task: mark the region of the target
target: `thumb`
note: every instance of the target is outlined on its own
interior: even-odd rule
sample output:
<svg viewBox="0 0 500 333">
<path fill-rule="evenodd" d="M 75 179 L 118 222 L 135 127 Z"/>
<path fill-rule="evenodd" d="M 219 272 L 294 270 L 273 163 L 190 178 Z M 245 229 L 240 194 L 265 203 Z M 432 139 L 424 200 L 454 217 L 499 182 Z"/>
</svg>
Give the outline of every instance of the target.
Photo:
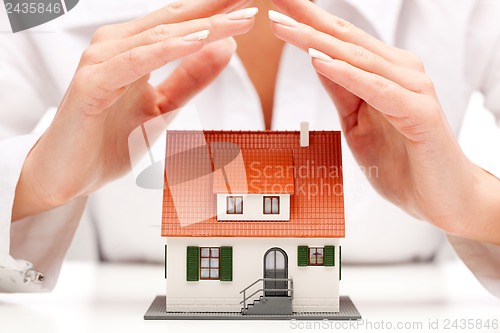
<svg viewBox="0 0 500 333">
<path fill-rule="evenodd" d="M 229 63 L 237 47 L 235 40 L 231 37 L 226 39 L 214 42 L 206 46 L 198 52 L 184 59 L 169 77 L 156 88 L 158 96 L 158 107 L 162 114 L 177 109 L 184 105 L 192 98 L 210 84 L 224 69 Z"/>
<path fill-rule="evenodd" d="M 338 112 L 341 122 L 342 127 L 345 132 L 348 132 L 356 125 L 359 108 L 362 101 L 360 98 L 348 91 L 346 89 L 332 81 L 328 78 L 318 73 L 320 79 L 325 89 L 334 103 Z"/>
</svg>

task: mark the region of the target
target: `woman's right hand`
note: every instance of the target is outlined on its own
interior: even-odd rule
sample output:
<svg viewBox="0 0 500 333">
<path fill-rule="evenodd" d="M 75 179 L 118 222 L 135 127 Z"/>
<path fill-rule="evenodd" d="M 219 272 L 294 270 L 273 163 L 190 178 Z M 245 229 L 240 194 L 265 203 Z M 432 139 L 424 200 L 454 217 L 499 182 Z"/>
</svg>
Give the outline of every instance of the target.
<svg viewBox="0 0 500 333">
<path fill-rule="evenodd" d="M 274 33 L 280 38 L 310 53 L 313 58 L 312 63 L 328 93 L 337 107 L 346 141 L 359 164 L 364 168 L 373 187 L 384 197 L 417 218 L 428 221 L 450 235 L 486 243 L 500 244 L 500 181 L 472 163 L 463 153 L 447 122 L 432 81 L 425 71 L 423 64 L 415 54 L 386 44 L 348 22 L 329 13 L 307 0 L 272 0 L 275 5 L 290 17 L 274 12 L 270 13 Z"/>
<path fill-rule="evenodd" d="M 108 182 L 126 173 L 130 168 L 128 149 L 128 137 L 132 130 L 154 117 L 179 108 L 206 86 L 225 68 L 237 46 L 231 37 L 248 32 L 254 24 L 255 8 L 241 9 L 251 0 L 184 0 L 179 1 L 139 19 L 115 25 L 101 27 L 94 35 L 90 46 L 84 53 L 71 83 L 60 105 L 54 121 L 27 157 L 16 191 L 13 213 L 13 221 L 62 205 L 79 196 L 86 196 Z M 148 83 L 150 73 L 181 57 L 186 57 L 170 76 L 156 88 Z"/>
</svg>

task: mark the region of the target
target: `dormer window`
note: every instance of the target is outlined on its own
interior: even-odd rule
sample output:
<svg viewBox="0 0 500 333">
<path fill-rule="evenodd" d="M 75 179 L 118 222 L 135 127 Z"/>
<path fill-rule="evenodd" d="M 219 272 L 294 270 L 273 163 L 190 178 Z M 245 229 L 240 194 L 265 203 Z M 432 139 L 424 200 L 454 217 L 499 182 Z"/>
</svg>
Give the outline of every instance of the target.
<svg viewBox="0 0 500 333">
<path fill-rule="evenodd" d="M 263 206 L 264 210 L 263 211 L 265 215 L 279 215 L 280 213 L 280 197 L 278 196 L 264 196 L 263 201 L 264 199 Z"/>
<path fill-rule="evenodd" d="M 241 196 L 228 196 L 227 199 L 227 215 L 243 214 L 243 197 Z"/>
<path fill-rule="evenodd" d="M 280 222 L 290 221 L 290 201 L 295 192 L 293 149 L 240 149 L 225 145 L 211 145 L 214 171 L 212 180 L 213 192 L 216 197 L 217 221 Z"/>
</svg>

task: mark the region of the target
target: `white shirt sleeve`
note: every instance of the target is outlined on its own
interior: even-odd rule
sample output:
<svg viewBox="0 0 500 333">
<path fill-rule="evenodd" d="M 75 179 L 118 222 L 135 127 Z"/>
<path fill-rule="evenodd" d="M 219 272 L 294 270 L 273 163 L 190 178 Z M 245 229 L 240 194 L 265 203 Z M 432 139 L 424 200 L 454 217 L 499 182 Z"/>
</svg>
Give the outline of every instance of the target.
<svg viewBox="0 0 500 333">
<path fill-rule="evenodd" d="M 500 246 L 473 241 L 452 236 L 447 236 L 459 256 L 466 265 L 473 273 L 482 285 L 495 296 L 500 297 Z"/>
<path fill-rule="evenodd" d="M 76 230 L 86 202 L 86 198 L 80 198 L 73 201 L 64 206 L 12 223 L 12 210 L 16 188 L 21 172 L 26 157 L 39 138 L 39 134 L 33 134 L 14 137 L 0 142 L 0 171 L 0 292 L 22 292 L 43 291 L 52 289 L 55 285 L 62 262 Z M 13 258 L 24 258 L 26 260 L 14 260 Z"/>
<path fill-rule="evenodd" d="M 6 140 L 0 142 L 0 154 L 3 158 L 0 161 L 0 291 L 16 291 L 23 285 L 27 288 L 35 288 L 42 284 L 38 283 L 42 279 L 42 275 L 37 275 L 31 280 L 28 272 L 32 272 L 33 265 L 27 261 L 15 260 L 9 255 L 10 249 L 10 237 L 11 215 L 16 185 L 25 159 L 29 151 L 38 139 L 38 135 L 28 135 Z"/>
<path fill-rule="evenodd" d="M 35 133 L 29 134 L 49 106 L 58 104 L 53 82 L 38 55 L 38 51 L 31 42 L 32 34 L 0 34 L 0 292 L 27 292 L 49 290 L 54 286 L 64 257 L 76 229 L 85 204 L 86 198 L 78 199 L 62 207 L 19 221 L 12 223 L 12 210 L 16 188 L 26 157 L 41 135 Z M 6 12 L 0 9 L 0 28 L 3 32 L 9 30 Z M 39 133 L 44 131 L 43 126 L 36 131 Z"/>
<path fill-rule="evenodd" d="M 467 79 L 471 85 L 482 93 L 485 99 L 485 107 L 495 115 L 495 116 L 500 127 L 500 24 L 497 13 L 500 12 L 500 2 L 496 0 L 476 0 L 474 9 L 470 18 L 467 38 L 466 53 L 467 67 L 465 70 Z"/>
<path fill-rule="evenodd" d="M 485 78 L 481 87 L 481 92 L 483 93 L 485 100 L 485 107 L 489 110 L 496 116 L 497 123 L 500 128 L 500 30 L 498 36 L 495 42 L 495 48 L 490 60 Z"/>
<path fill-rule="evenodd" d="M 470 20 L 467 48 L 467 66 L 466 70 L 467 78 L 472 85 L 484 95 L 486 108 L 495 114 L 498 123 L 500 126 L 500 23 L 496 13 L 500 12 L 500 2 L 496 0 L 477 0 Z M 500 246 L 449 236 L 448 238 L 458 255 L 472 272 L 483 286 L 493 294 L 500 298 Z M 492 154 L 499 154 L 498 150 Z"/>
</svg>

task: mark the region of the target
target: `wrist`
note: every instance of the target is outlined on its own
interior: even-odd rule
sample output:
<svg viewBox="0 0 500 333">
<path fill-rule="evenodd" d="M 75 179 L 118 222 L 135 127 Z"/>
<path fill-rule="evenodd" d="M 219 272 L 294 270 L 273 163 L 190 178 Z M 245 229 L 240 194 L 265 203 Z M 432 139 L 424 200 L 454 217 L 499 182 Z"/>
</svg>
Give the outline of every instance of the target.
<svg viewBox="0 0 500 333">
<path fill-rule="evenodd" d="M 465 192 L 468 194 L 462 200 L 463 205 L 456 217 L 454 223 L 456 227 L 449 230 L 449 234 L 463 238 L 500 245 L 500 180 L 489 172 L 470 162 L 470 179 L 469 186 L 470 190 Z"/>
<path fill-rule="evenodd" d="M 65 198 L 56 192 L 51 192 L 50 187 L 46 186 L 42 180 L 47 180 L 51 177 L 46 176 L 44 171 L 46 167 L 50 167 L 45 160 L 38 160 L 37 157 L 39 155 L 37 149 L 41 140 L 32 148 L 28 155 L 23 166 L 16 188 L 12 214 L 12 221 L 16 221 L 63 205 L 71 200 L 71 198 Z"/>
</svg>

